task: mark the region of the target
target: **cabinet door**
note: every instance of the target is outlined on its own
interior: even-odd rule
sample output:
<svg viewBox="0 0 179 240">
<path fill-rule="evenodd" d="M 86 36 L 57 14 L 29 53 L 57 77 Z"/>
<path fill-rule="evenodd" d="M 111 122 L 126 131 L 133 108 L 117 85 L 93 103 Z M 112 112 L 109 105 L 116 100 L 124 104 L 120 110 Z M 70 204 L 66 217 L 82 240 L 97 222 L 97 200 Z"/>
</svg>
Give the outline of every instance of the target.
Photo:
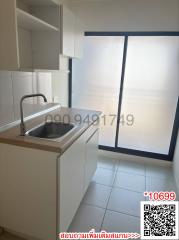
<svg viewBox="0 0 179 240">
<path fill-rule="evenodd" d="M 83 57 L 83 53 L 84 39 L 84 29 L 83 25 L 80 20 L 80 19 L 76 17 L 75 26 L 75 54 L 74 52 L 75 58 L 81 58 Z"/>
<path fill-rule="evenodd" d="M 1 71 L 0 74 L 0 127 L 14 121 L 13 106 L 13 96 L 12 83 L 11 72 L 7 72 Z"/>
<path fill-rule="evenodd" d="M 86 155 L 85 172 L 85 191 L 86 191 L 93 176 L 95 172 L 97 167 L 98 153 L 98 145 L 99 129 L 97 129 L 89 138 L 86 142 Z"/>
<path fill-rule="evenodd" d="M 66 7 L 63 4 L 61 7 L 61 54 L 68 57 L 74 57 L 74 47 L 75 39 L 74 35 L 75 29 L 75 17 L 73 13 Z"/>
<path fill-rule="evenodd" d="M 5 0 L 1 0 L 0 15 L 0 36 L 1 34 L 0 41 L 0 70 L 18 70 L 19 66 L 18 44 L 18 40 L 16 14 L 16 10 L 15 12 L 16 6 L 16 1 L 14 0 L 9 1 Z"/>
<path fill-rule="evenodd" d="M 63 232 L 67 230 L 78 208 L 83 197 L 84 179 L 85 152 L 85 141 L 83 135 L 75 142 L 75 143 L 71 145 L 69 149 L 60 157 L 59 164 L 59 179 L 60 185 L 59 190 L 60 198 L 59 196 L 60 201 L 59 206 L 60 204 L 58 216 L 60 216 L 60 222 L 59 231 Z"/>
</svg>

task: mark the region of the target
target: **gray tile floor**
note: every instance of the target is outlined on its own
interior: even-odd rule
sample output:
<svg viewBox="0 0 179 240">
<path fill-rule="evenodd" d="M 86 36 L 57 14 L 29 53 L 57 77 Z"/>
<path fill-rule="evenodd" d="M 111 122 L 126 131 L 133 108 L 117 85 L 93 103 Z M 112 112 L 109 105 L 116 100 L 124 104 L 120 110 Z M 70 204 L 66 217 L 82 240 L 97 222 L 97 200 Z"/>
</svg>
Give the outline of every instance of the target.
<svg viewBox="0 0 179 240">
<path fill-rule="evenodd" d="M 104 230 L 111 232 L 140 232 L 140 201 L 144 201 L 143 193 L 145 190 L 150 191 L 176 191 L 173 178 L 172 169 L 167 167 L 152 165 L 147 165 L 142 163 L 138 163 L 126 161 L 119 161 L 115 159 L 111 159 L 106 157 L 100 157 L 97 170 L 94 177 L 70 227 L 68 231 L 85 232 L 94 229 L 97 231 Z M 0 240 L 20 240 L 20 239 L 7 234 L 0 237 Z"/>
<path fill-rule="evenodd" d="M 171 168 L 162 166 L 145 164 L 126 161 L 119 161 L 115 159 L 111 159 L 106 157 L 100 157 L 97 170 L 85 196 L 71 225 L 69 231 L 81 232 L 95 229 L 96 231 L 105 230 L 109 232 L 136 232 L 140 233 L 140 201 L 145 201 L 143 194 L 144 191 L 176 191 L 176 189 Z"/>
</svg>

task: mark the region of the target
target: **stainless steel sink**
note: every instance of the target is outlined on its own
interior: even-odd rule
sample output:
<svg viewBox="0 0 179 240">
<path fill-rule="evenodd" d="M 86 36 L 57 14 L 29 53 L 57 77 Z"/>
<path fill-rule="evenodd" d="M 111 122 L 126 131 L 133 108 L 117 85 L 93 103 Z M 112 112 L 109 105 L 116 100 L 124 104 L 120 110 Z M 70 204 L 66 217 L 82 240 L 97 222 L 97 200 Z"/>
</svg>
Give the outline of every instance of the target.
<svg viewBox="0 0 179 240">
<path fill-rule="evenodd" d="M 70 123 L 54 122 L 47 122 L 34 128 L 27 132 L 26 133 L 27 136 L 29 136 L 46 139 L 55 139 L 60 138 L 70 133 L 75 127 L 75 125 Z"/>
</svg>

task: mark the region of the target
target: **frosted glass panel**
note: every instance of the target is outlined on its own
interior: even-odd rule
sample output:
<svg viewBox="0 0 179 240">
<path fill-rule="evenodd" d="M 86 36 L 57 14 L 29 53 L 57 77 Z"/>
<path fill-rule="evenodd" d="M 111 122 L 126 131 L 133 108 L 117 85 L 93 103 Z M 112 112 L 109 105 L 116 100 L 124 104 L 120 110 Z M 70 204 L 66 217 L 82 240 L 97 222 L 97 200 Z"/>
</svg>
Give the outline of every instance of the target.
<svg viewBox="0 0 179 240">
<path fill-rule="evenodd" d="M 99 141 L 100 145 L 109 146 L 115 146 L 116 124 L 116 117 L 114 120 L 112 115 L 117 115 L 119 94 L 121 75 L 123 53 L 124 41 L 124 37 L 113 37 L 109 36 L 105 37 L 95 36 L 85 37 L 84 57 L 80 60 L 73 60 L 73 72 L 72 80 L 73 78 L 72 93 L 72 103 L 73 107 L 102 111 L 104 118 L 102 118 L 100 126 L 100 139 Z"/>
<path fill-rule="evenodd" d="M 129 37 L 126 64 L 122 105 L 121 113 L 125 116 L 131 113 L 134 117 L 134 123 L 131 127 L 126 124 L 120 124 L 118 139 L 118 146 L 125 148 L 164 154 L 168 154 L 172 131 L 176 109 L 176 106 L 179 93 L 179 37 Z"/>
</svg>

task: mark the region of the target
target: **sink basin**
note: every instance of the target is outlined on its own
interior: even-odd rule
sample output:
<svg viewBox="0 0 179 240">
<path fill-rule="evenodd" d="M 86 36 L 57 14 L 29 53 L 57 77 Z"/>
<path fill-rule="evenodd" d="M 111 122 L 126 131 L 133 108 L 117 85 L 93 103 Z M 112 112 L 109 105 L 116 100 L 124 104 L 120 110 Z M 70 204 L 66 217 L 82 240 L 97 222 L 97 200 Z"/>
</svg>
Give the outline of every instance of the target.
<svg viewBox="0 0 179 240">
<path fill-rule="evenodd" d="M 26 135 L 39 138 L 50 139 L 54 139 L 62 137 L 66 135 L 71 132 L 74 128 L 75 126 L 74 124 L 58 122 L 48 122 L 32 129 L 26 133 Z"/>
</svg>

